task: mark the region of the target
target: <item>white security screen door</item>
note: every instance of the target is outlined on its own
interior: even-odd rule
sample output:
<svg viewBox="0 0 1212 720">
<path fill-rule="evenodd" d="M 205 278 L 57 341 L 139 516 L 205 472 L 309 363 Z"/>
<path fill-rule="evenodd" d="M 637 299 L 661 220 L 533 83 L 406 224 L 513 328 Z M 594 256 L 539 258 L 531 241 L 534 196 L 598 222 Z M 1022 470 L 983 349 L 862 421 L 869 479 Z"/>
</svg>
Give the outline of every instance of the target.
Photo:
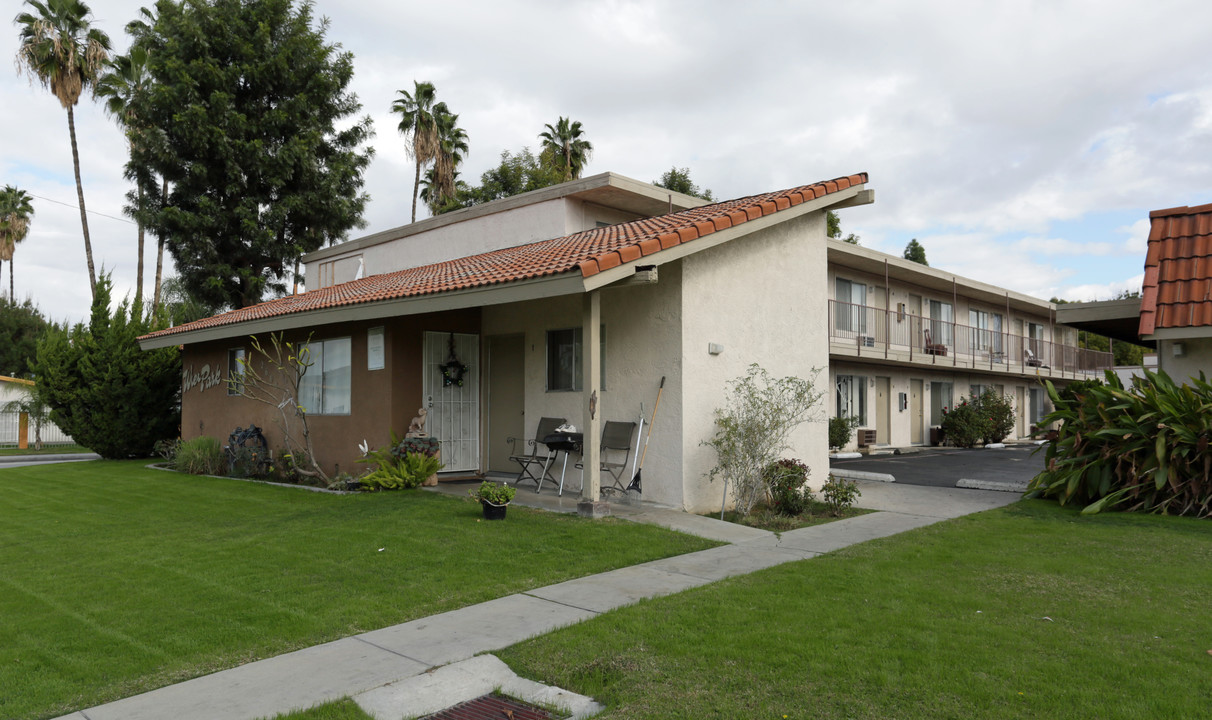
<svg viewBox="0 0 1212 720">
<path fill-rule="evenodd" d="M 426 430 L 440 442 L 443 472 L 462 471 L 478 471 L 480 458 L 479 417 L 480 378 L 479 357 L 479 336 L 474 334 L 426 332 L 424 336 L 424 352 L 423 387 L 428 412 Z M 443 370 L 451 358 L 451 342 L 453 337 L 454 358 L 467 369 L 462 376 L 462 387 L 455 382 L 447 383 Z"/>
</svg>

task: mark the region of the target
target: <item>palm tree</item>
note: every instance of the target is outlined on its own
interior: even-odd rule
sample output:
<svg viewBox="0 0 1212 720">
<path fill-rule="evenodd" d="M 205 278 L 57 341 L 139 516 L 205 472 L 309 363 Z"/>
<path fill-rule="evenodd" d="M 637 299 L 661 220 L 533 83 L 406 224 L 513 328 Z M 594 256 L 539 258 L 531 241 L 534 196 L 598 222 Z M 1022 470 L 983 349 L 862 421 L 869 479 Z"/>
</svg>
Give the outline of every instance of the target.
<svg viewBox="0 0 1212 720">
<path fill-rule="evenodd" d="M 440 207 L 455 199 L 457 191 L 458 168 L 469 150 L 468 137 L 465 131 L 457 125 L 458 115 L 450 112 L 444 103 L 439 103 L 433 108 L 438 128 L 439 145 L 435 160 L 433 180 L 437 189 L 436 205 Z"/>
<path fill-rule="evenodd" d="M 109 56 L 110 40 L 104 32 L 90 26 L 91 9 L 81 0 L 25 0 L 37 13 L 23 12 L 14 19 L 20 30 L 16 61 L 19 69 L 24 69 L 31 79 L 36 79 L 56 96 L 67 113 L 73 160 L 91 292 L 95 295 L 96 278 L 81 179 L 73 109 L 84 89 L 94 85 Z"/>
<path fill-rule="evenodd" d="M 26 238 L 29 227 L 29 222 L 34 213 L 30 195 L 24 191 L 12 186 L 6 186 L 0 193 L 0 261 L 8 260 L 9 264 L 10 286 L 10 302 L 15 304 L 13 261 L 16 245 Z"/>
<path fill-rule="evenodd" d="M 563 172 L 565 181 L 579 178 L 585 164 L 589 159 L 594 146 L 588 141 L 581 139 L 583 133 L 581 122 L 560 116 L 555 127 L 549 124 L 545 124 L 546 131 L 540 133 L 543 149 L 550 151 L 558 166 Z"/>
<path fill-rule="evenodd" d="M 420 185 L 421 166 L 434 161 L 439 151 L 440 143 L 438 124 L 434 112 L 436 92 L 434 85 L 429 82 L 418 82 L 414 80 L 414 93 L 410 94 L 404 90 L 398 90 L 399 97 L 393 103 L 392 112 L 401 114 L 401 120 L 397 129 L 411 141 L 408 147 L 408 153 L 415 161 L 414 189 L 412 203 L 412 222 L 416 221 L 416 208 Z"/>
<path fill-rule="evenodd" d="M 132 147 L 143 130 L 138 127 L 135 109 L 136 105 L 148 91 L 152 83 L 148 69 L 146 49 L 137 43 L 131 47 L 128 55 L 118 55 L 109 65 L 109 69 L 96 84 L 95 94 L 102 99 L 106 112 L 117 120 L 118 124 L 125 129 L 128 142 Z M 138 255 L 135 303 L 141 305 L 143 297 L 145 233 L 142 217 L 144 194 L 143 183 L 136 177 L 136 210 Z"/>
<path fill-rule="evenodd" d="M 139 10 L 139 17 L 126 25 L 126 33 L 132 37 L 132 53 L 135 47 L 146 47 L 158 20 L 157 13 L 144 7 Z M 153 308 L 159 308 L 161 304 L 163 281 L 163 262 L 165 247 L 165 239 L 162 235 L 157 237 L 157 257 L 153 299 Z M 168 190 L 168 178 L 162 178 L 162 191 L 160 197 L 160 202 L 167 202 Z"/>
</svg>

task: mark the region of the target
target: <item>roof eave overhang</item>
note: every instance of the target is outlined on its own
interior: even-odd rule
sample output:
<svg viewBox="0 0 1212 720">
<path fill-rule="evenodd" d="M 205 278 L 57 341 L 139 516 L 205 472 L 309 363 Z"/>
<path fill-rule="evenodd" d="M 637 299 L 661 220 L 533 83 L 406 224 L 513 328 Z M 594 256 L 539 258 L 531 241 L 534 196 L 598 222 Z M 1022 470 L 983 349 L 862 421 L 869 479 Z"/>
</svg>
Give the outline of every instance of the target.
<svg viewBox="0 0 1212 720">
<path fill-rule="evenodd" d="M 1143 338 L 1139 335 L 1141 298 L 1128 298 L 1119 300 L 1061 304 L 1057 305 L 1056 318 L 1058 323 L 1121 341 L 1154 348 L 1155 343 L 1148 337 Z"/>
<path fill-rule="evenodd" d="M 139 340 L 141 349 L 147 350 L 331 324 L 380 319 L 523 301 L 581 293 L 585 291 L 585 284 L 578 269 L 556 275 L 453 291 L 374 302 L 345 305 L 203 328 Z"/>
</svg>

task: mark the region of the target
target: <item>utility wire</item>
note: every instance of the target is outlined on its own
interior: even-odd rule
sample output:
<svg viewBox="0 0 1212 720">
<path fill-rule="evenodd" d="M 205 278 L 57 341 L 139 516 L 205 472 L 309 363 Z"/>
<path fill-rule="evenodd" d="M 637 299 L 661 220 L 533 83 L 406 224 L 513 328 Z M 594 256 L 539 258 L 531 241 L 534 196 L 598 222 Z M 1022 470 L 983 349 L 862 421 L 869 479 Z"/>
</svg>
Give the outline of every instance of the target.
<svg viewBox="0 0 1212 720">
<path fill-rule="evenodd" d="M 86 210 L 87 213 L 127 223 L 127 224 L 136 225 L 136 223 L 128 219 L 110 215 L 93 210 Z M 65 206 L 79 211 L 78 205 L 61 201 L 30 193 L 32 197 Z"/>
</svg>

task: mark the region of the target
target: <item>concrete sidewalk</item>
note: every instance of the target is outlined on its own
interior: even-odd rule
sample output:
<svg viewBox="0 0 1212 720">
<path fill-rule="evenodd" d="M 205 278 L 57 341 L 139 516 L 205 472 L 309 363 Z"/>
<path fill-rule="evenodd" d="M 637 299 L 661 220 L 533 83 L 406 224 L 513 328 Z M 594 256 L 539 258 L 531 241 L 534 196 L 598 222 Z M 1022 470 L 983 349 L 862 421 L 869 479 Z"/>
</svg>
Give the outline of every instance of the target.
<svg viewBox="0 0 1212 720">
<path fill-rule="evenodd" d="M 0 455 L 0 468 L 12 466 L 55 463 L 62 462 L 75 462 L 101 459 L 96 453 L 47 453 L 40 454 Z"/>
<path fill-rule="evenodd" d="M 788 532 L 781 535 L 642 504 L 611 506 L 615 515 L 726 541 L 727 545 L 568 581 L 263 660 L 64 716 L 71 720 L 251 720 L 350 696 L 381 720 L 398 720 L 408 712 L 405 705 L 385 710 L 383 697 L 400 697 L 410 678 L 483 653 L 490 652 L 644 599 L 667 595 L 787 562 L 805 559 L 865 541 L 888 536 L 955 517 L 1006 505 L 1019 499 L 1010 493 L 862 482 L 859 506 L 881 512 Z M 541 495 L 519 492 L 514 503 L 544 503 Z M 570 504 L 575 512 L 575 497 L 557 498 L 557 504 Z"/>
</svg>

